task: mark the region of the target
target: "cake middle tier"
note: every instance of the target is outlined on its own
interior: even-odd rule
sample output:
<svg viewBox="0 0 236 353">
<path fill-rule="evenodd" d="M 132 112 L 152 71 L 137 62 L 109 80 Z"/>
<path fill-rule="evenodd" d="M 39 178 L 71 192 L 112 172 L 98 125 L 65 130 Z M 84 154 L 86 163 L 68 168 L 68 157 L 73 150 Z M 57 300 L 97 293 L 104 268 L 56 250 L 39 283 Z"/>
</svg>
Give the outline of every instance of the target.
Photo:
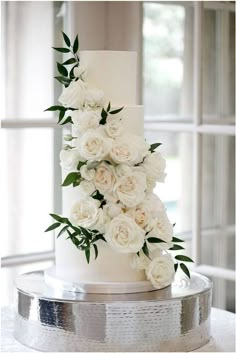
<svg viewBox="0 0 236 353">
<path fill-rule="evenodd" d="M 136 93 L 137 89 L 136 85 L 137 67 L 137 56 L 136 52 L 114 51 L 80 51 L 80 64 L 86 68 L 86 74 L 85 81 L 89 87 L 101 89 L 104 93 L 106 103 L 111 102 L 112 106 L 117 105 L 123 106 L 126 105 L 136 105 Z"/>
<path fill-rule="evenodd" d="M 94 261 L 94 254 L 91 254 L 91 263 L 87 265 L 84 252 L 76 248 L 71 241 L 66 239 L 66 236 L 62 235 L 56 241 L 56 272 L 58 277 L 68 281 L 107 282 L 133 282 L 146 280 L 144 271 L 140 271 L 134 270 L 131 266 L 132 254 L 122 254 L 114 252 L 107 243 L 100 241 L 98 245 L 99 253 L 98 258 Z M 121 113 L 124 130 L 126 132 L 137 135 L 142 136 L 144 135 L 144 121 L 143 106 L 125 106 Z M 80 195 L 76 187 L 69 186 L 64 188 L 63 189 L 63 215 L 69 218 L 71 209 L 74 203 L 79 200 Z M 66 171 L 63 171 L 63 177 L 65 177 Z"/>
</svg>

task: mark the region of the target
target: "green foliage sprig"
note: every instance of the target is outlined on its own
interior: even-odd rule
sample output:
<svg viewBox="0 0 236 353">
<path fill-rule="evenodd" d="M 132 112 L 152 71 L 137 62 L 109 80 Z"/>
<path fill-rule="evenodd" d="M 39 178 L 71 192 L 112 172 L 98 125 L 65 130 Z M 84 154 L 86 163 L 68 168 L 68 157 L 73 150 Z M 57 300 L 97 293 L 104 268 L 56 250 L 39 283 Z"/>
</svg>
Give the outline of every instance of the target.
<svg viewBox="0 0 236 353">
<path fill-rule="evenodd" d="M 78 53 L 77 53 L 79 49 L 79 43 L 78 34 L 72 44 L 68 36 L 63 32 L 62 31 L 63 38 L 67 48 L 63 48 L 53 47 L 53 49 L 59 52 L 64 53 L 71 53 L 73 56 L 67 60 L 62 63 L 57 63 L 57 68 L 60 75 L 60 76 L 53 77 L 66 87 L 68 87 L 71 81 L 75 78 L 74 73 L 74 69 L 79 66 L 80 61 Z M 69 70 L 64 66 L 73 65 L 73 67 Z"/>
<path fill-rule="evenodd" d="M 174 266 L 175 268 L 175 272 L 177 271 L 179 267 L 190 279 L 190 273 L 188 268 L 184 262 L 193 262 L 193 261 L 190 257 L 183 255 L 177 255 L 174 257 L 176 262 Z M 168 249 L 172 251 L 185 250 L 185 248 L 177 243 L 181 243 L 185 242 L 183 240 L 176 237 L 172 237 L 172 240 L 173 246 Z"/>
<path fill-rule="evenodd" d="M 149 151 L 152 153 L 154 153 L 157 148 L 163 144 L 161 143 L 154 143 L 150 145 Z"/>
<path fill-rule="evenodd" d="M 95 230 L 86 229 L 82 227 L 76 227 L 68 220 L 70 219 L 54 214 L 50 214 L 50 216 L 57 221 L 50 226 L 44 231 L 46 232 L 57 229 L 61 226 L 63 226 L 57 235 L 57 239 L 66 232 L 68 236 L 67 239 L 70 239 L 75 246 L 80 250 L 84 251 L 86 259 L 89 264 L 90 258 L 91 248 L 93 247 L 95 254 L 95 260 L 98 255 L 98 249 L 96 243 L 99 239 L 100 240 L 106 241 L 103 235 L 99 231 Z"/>
<path fill-rule="evenodd" d="M 113 115 L 117 114 L 122 111 L 124 107 L 119 108 L 117 109 L 111 110 L 111 104 L 110 101 L 106 109 L 103 108 L 101 112 L 101 119 L 99 123 L 101 125 L 105 125 L 107 121 L 107 116 L 108 118 L 109 114 Z"/>
<path fill-rule="evenodd" d="M 59 113 L 58 121 L 57 123 L 61 125 L 64 125 L 68 123 L 74 124 L 73 123 L 71 116 L 68 116 L 63 122 L 63 119 L 65 115 L 65 113 L 69 110 L 73 111 L 77 109 L 71 108 L 67 108 L 63 106 L 57 105 L 53 106 L 52 106 L 46 109 L 45 111 L 58 111 Z"/>
</svg>

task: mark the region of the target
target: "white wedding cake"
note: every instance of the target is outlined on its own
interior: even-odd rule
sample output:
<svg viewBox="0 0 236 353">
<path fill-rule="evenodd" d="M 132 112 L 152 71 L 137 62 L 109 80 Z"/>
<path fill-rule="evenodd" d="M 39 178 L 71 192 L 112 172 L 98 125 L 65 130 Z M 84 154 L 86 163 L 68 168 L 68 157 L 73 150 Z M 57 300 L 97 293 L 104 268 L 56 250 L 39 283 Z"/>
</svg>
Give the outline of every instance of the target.
<svg viewBox="0 0 236 353">
<path fill-rule="evenodd" d="M 60 154 L 63 178 L 63 216 L 51 215 L 57 222 L 46 230 L 50 230 L 58 228 L 60 232 L 56 240 L 56 264 L 53 274 L 59 279 L 67 282 L 96 284 L 103 283 L 133 283 L 150 281 L 150 288 L 160 289 L 172 283 L 180 261 L 190 261 L 190 259 L 180 255 L 173 258 L 169 250 L 184 249 L 178 244 L 181 240 L 173 237 L 173 227 L 168 218 L 164 205 L 153 191 L 157 182 L 165 182 L 165 161 L 157 149 L 160 143 L 150 145 L 144 138 L 144 115 L 143 106 L 136 105 L 137 101 L 137 56 L 136 52 L 112 51 L 82 51 L 78 53 L 73 47 L 73 57 L 62 64 L 58 64 L 58 70 L 63 76 L 57 78 L 65 86 L 59 100 L 62 105 L 49 108 L 60 112 L 59 124 L 72 123 L 71 133 L 65 136 L 66 143 Z M 189 276 L 188 268 L 182 262 L 179 267 Z M 69 73 L 66 65 L 75 64 Z"/>
</svg>

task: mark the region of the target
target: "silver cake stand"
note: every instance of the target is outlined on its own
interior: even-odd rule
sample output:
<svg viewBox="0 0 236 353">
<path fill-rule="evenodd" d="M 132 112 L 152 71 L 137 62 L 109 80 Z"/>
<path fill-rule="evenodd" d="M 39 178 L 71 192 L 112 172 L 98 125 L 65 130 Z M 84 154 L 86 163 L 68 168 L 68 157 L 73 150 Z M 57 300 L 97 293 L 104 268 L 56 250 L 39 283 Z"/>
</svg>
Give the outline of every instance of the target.
<svg viewBox="0 0 236 353">
<path fill-rule="evenodd" d="M 110 352 L 119 351 L 123 352 L 174 351 L 192 351 L 206 344 L 210 338 L 210 317 L 212 284 L 207 278 L 195 273 L 191 273 L 191 280 L 177 277 L 174 283 L 165 289 L 133 294 L 89 294 L 58 290 L 45 283 L 43 271 L 24 274 L 19 277 L 16 283 L 17 304 L 15 319 L 15 338 L 26 346 L 42 351 L 55 352 Z"/>
</svg>

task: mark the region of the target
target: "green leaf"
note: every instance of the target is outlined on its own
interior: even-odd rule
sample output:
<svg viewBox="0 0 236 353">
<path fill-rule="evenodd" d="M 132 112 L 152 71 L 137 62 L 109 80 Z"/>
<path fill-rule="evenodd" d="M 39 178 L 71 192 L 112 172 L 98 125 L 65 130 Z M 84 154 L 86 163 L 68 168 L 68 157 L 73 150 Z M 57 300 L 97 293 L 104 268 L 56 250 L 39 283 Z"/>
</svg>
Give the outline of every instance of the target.
<svg viewBox="0 0 236 353">
<path fill-rule="evenodd" d="M 96 244 L 93 244 L 94 249 L 95 253 L 95 261 L 98 255 L 98 249 Z"/>
<path fill-rule="evenodd" d="M 68 185 L 75 183 L 79 176 L 77 172 L 72 172 L 68 174 L 63 182 L 62 186 L 70 186 Z"/>
<path fill-rule="evenodd" d="M 59 227 L 60 225 L 60 223 L 55 223 L 53 224 L 46 229 L 45 232 L 47 232 L 55 229 Z"/>
<path fill-rule="evenodd" d="M 155 149 L 161 145 L 163 144 L 159 143 L 153 143 L 155 144 L 151 144 L 149 150 L 151 153 L 155 152 Z"/>
<path fill-rule="evenodd" d="M 73 66 L 70 71 L 69 77 L 72 79 L 74 79 L 75 78 L 74 73 L 74 68 L 79 66 L 77 65 L 79 64 L 77 64 Z"/>
<path fill-rule="evenodd" d="M 79 186 L 81 181 L 81 176 L 79 173 L 77 178 L 73 183 L 73 187 Z"/>
<path fill-rule="evenodd" d="M 68 76 L 68 72 L 66 68 L 61 64 L 57 62 L 57 68 L 60 74 L 61 74 L 66 77 Z"/>
<path fill-rule="evenodd" d="M 144 254 L 149 258 L 149 251 L 147 245 L 147 243 L 145 242 L 142 248 Z"/>
<path fill-rule="evenodd" d="M 58 238 L 67 230 L 68 226 L 69 225 L 67 225 L 63 227 L 58 234 L 57 237 Z"/>
<path fill-rule="evenodd" d="M 84 161 L 86 162 L 79 161 L 78 165 L 77 166 L 77 170 L 79 171 L 83 165 L 84 165 L 88 162 Z"/>
<path fill-rule="evenodd" d="M 106 123 L 106 121 L 108 114 L 104 109 L 103 107 L 101 114 L 102 119 L 101 119 L 99 123 L 102 125 L 105 125 Z"/>
<path fill-rule="evenodd" d="M 163 240 L 155 237 L 150 237 L 146 239 L 148 240 L 147 241 L 150 243 L 167 243 Z"/>
<path fill-rule="evenodd" d="M 190 257 L 183 255 L 176 255 L 175 258 L 177 260 L 185 262 L 194 262 Z"/>
<path fill-rule="evenodd" d="M 77 52 L 79 48 L 79 44 L 78 35 L 77 35 L 74 42 L 73 47 L 73 53 L 77 53 Z"/>
<path fill-rule="evenodd" d="M 70 116 L 66 118 L 65 121 L 60 124 L 61 125 L 66 125 L 68 123 L 74 124 L 73 123 L 71 116 Z"/>
<path fill-rule="evenodd" d="M 90 248 L 86 248 L 85 250 L 85 254 L 87 262 L 89 265 L 90 259 Z"/>
<path fill-rule="evenodd" d="M 111 106 L 110 101 L 107 108 L 107 112 L 109 112 L 111 108 Z"/>
<path fill-rule="evenodd" d="M 80 228 L 82 232 L 86 237 L 87 239 L 91 239 L 92 237 L 92 235 L 90 231 L 85 228 L 81 227 Z"/>
<path fill-rule="evenodd" d="M 62 32 L 64 40 L 67 46 L 70 47 L 71 44 L 70 41 L 69 37 L 63 32 Z"/>
<path fill-rule="evenodd" d="M 45 111 L 57 111 L 57 110 L 61 111 L 65 111 L 67 109 L 65 107 L 56 105 L 57 106 L 52 106 L 44 110 Z"/>
<path fill-rule="evenodd" d="M 174 267 L 175 272 L 177 272 L 178 267 L 178 263 L 176 263 L 175 262 Z"/>
<path fill-rule="evenodd" d="M 177 244 L 175 244 L 170 248 L 168 249 L 170 250 L 174 250 L 172 251 L 179 250 L 184 250 L 184 247 L 181 246 Z"/>
<path fill-rule="evenodd" d="M 57 221 L 61 223 L 66 223 L 68 220 L 68 218 L 65 218 L 55 214 L 50 214 L 51 217 Z"/>
<path fill-rule="evenodd" d="M 100 201 L 104 199 L 104 197 L 97 189 L 95 193 L 95 194 L 90 195 L 95 199 Z"/>
<path fill-rule="evenodd" d="M 60 123 L 63 118 L 64 118 L 65 114 L 65 110 L 61 110 L 59 114 L 58 124 L 59 123 Z"/>
<path fill-rule="evenodd" d="M 66 85 L 70 84 L 71 80 L 71 79 L 68 78 L 63 76 L 58 76 L 54 77 L 54 78 L 61 83 Z"/>
<path fill-rule="evenodd" d="M 76 63 L 76 59 L 75 58 L 71 58 L 66 61 L 62 63 L 64 64 L 61 65 L 70 65 Z"/>
<path fill-rule="evenodd" d="M 71 234 L 70 237 L 70 238 L 74 245 L 78 248 L 79 247 L 81 243 L 76 237 Z"/>
<path fill-rule="evenodd" d="M 70 49 L 66 48 L 65 48 L 51 47 L 53 48 L 53 49 L 62 53 L 69 53 L 70 51 Z"/>
<path fill-rule="evenodd" d="M 190 273 L 187 267 L 184 263 L 180 263 L 180 266 L 183 272 L 190 278 L 190 276 L 191 278 Z"/>
<path fill-rule="evenodd" d="M 124 107 L 122 107 L 120 108 L 109 112 L 109 114 L 116 114 L 123 110 Z"/>
<path fill-rule="evenodd" d="M 184 242 L 184 240 L 182 240 L 176 237 L 173 237 L 172 240 L 172 242 L 176 243 L 177 242 Z"/>
</svg>

